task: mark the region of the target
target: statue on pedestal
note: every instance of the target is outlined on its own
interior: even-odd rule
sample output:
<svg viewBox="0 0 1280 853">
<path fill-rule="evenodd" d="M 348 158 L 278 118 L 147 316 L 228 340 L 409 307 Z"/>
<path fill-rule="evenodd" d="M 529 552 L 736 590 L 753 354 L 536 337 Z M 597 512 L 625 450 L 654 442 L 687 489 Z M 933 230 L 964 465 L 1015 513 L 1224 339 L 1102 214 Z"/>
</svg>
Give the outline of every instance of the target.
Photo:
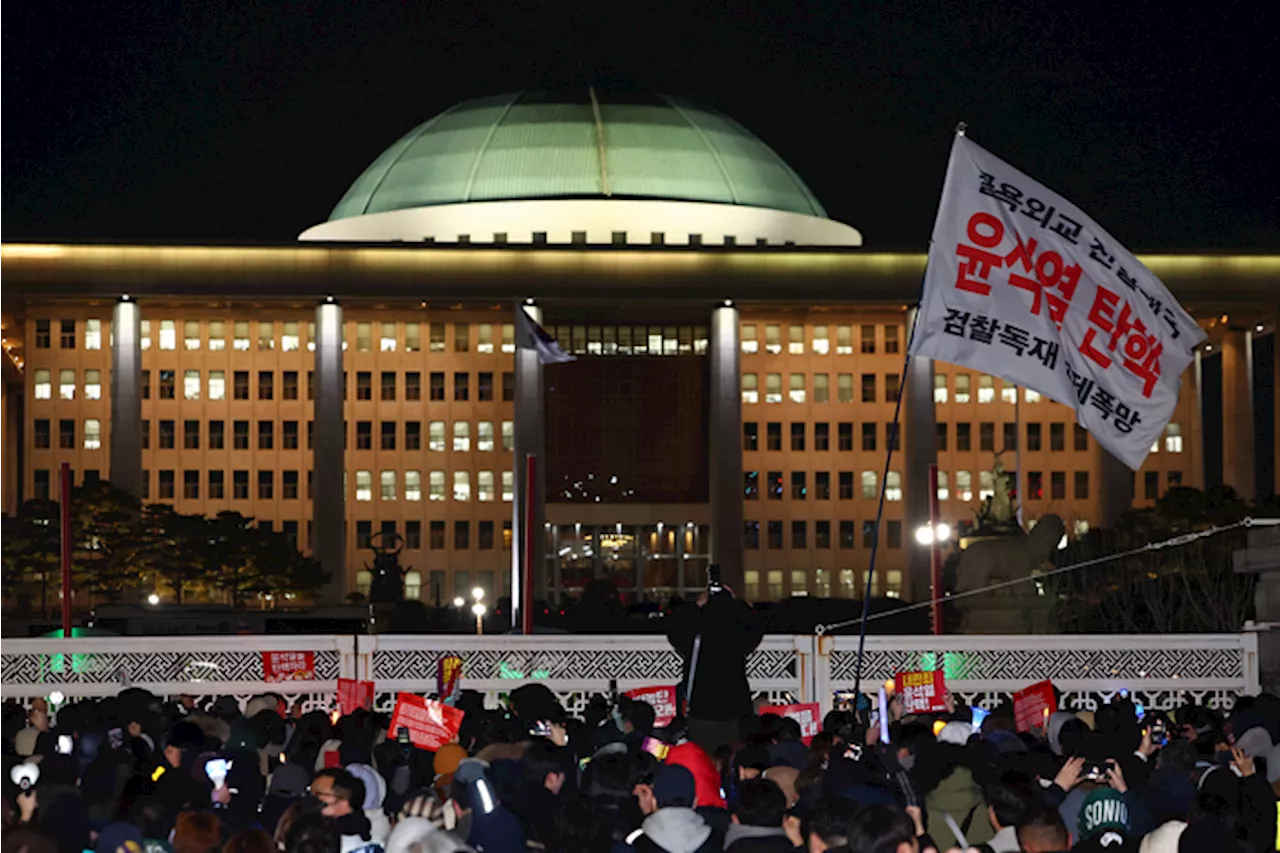
<svg viewBox="0 0 1280 853">
<path fill-rule="evenodd" d="M 380 531 L 369 537 L 369 548 L 374 554 L 374 560 L 372 565 L 367 566 L 372 575 L 369 599 L 372 604 L 386 604 L 397 603 L 403 600 L 404 594 L 403 572 L 399 565 L 398 555 L 403 548 L 403 538 L 397 533 L 385 533 Z"/>
<path fill-rule="evenodd" d="M 1020 532 L 1017 520 L 1015 491 L 1012 477 L 1005 469 L 999 454 L 996 454 L 992 471 L 993 493 L 984 500 L 977 516 L 977 527 L 974 536 L 999 535 L 1008 535 L 1016 531 Z"/>
</svg>

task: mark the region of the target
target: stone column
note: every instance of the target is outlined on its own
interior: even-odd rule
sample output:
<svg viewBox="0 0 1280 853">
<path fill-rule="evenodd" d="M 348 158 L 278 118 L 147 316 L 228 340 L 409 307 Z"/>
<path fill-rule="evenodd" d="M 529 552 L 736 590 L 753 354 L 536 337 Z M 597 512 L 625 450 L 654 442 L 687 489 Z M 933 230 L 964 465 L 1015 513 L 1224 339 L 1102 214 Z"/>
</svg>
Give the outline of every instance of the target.
<svg viewBox="0 0 1280 853">
<path fill-rule="evenodd" d="M 550 590 L 546 569 L 545 548 L 545 496 L 546 492 L 545 437 L 545 408 L 543 382 L 543 368 L 536 351 L 518 345 L 514 357 L 515 389 L 514 410 L 514 450 L 512 458 L 515 490 L 513 503 L 512 614 L 517 614 L 523 594 L 521 567 L 525 558 L 525 538 L 532 536 L 534 564 L 531 571 L 534 600 L 559 597 L 559 590 Z M 537 480 L 533 495 L 533 530 L 526 530 L 526 457 L 531 454 L 536 458 L 535 476 Z M 537 323 L 542 324 L 543 314 L 540 307 L 516 304 L 515 311 L 524 311 Z"/>
<path fill-rule="evenodd" d="M 907 365 L 903 389 L 905 395 L 900 432 L 901 467 L 904 472 L 905 530 L 904 538 L 908 551 L 907 589 L 902 592 L 905 599 L 923 601 L 929 598 L 931 574 L 931 548 L 918 545 L 915 539 L 915 530 L 930 523 L 929 466 L 937 463 L 936 411 L 933 396 L 933 360 L 921 357 L 912 357 Z M 917 309 L 909 309 L 906 318 L 906 339 L 910 340 L 910 330 L 916 319 Z M 895 462 L 890 468 L 899 468 Z"/>
<path fill-rule="evenodd" d="M 740 595 L 744 594 L 743 541 L 743 472 L 741 434 L 742 430 L 739 313 L 730 300 L 712 310 L 708 345 L 709 365 L 709 423 L 708 452 L 711 523 L 710 562 L 720 565 L 723 582 Z M 689 586 L 696 586 L 702 581 L 692 578 Z"/>
<path fill-rule="evenodd" d="M 330 297 L 316 308 L 314 432 L 313 538 L 312 554 L 331 576 L 323 595 L 331 602 L 340 602 L 347 592 L 349 579 L 345 559 L 346 530 L 344 473 L 345 469 L 343 309 Z"/>
<path fill-rule="evenodd" d="M 1252 332 L 1228 329 L 1222 337 L 1222 368 L 1223 482 L 1235 489 L 1239 496 L 1247 501 L 1253 501 L 1256 497 L 1253 384 L 1252 379 Z"/>
<path fill-rule="evenodd" d="M 137 303 L 125 295 L 114 307 L 111 325 L 111 350 L 109 464 L 109 479 L 113 485 L 128 492 L 141 501 L 143 496 L 142 465 L 141 312 Z"/>
</svg>

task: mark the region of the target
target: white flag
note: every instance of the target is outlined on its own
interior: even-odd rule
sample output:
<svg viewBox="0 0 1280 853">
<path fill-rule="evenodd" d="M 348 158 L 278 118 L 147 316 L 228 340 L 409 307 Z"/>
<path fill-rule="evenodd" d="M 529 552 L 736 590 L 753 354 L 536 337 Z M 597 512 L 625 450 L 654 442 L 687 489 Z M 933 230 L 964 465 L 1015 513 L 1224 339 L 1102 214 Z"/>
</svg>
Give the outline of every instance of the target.
<svg viewBox="0 0 1280 853">
<path fill-rule="evenodd" d="M 1074 204 L 958 134 L 952 149 L 930 248 L 920 311 L 910 353 L 970 367 L 1028 387 L 1075 409 L 1078 420 L 1104 448 L 1136 471 L 1174 413 L 1183 374 L 1205 334 L 1154 274 Z"/>
<path fill-rule="evenodd" d="M 541 364 L 554 364 L 575 361 L 576 357 L 563 351 L 556 340 L 528 315 L 522 306 L 517 306 L 515 335 L 517 348 L 534 350 Z"/>
</svg>

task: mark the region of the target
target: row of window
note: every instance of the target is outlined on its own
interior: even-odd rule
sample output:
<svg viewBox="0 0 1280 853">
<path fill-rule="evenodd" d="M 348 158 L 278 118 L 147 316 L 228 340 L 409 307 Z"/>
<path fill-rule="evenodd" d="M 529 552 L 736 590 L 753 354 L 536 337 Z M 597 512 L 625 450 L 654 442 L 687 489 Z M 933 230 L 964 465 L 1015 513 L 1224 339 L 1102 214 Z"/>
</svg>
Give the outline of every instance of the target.
<svg viewBox="0 0 1280 853">
<path fill-rule="evenodd" d="M 847 568 L 839 570 L 837 586 L 832 590 L 833 572 L 819 568 L 814 570 L 812 593 L 820 597 L 830 597 L 857 598 L 867 572 Z M 762 592 L 760 580 L 762 573 L 756 570 L 747 570 L 744 574 L 746 595 L 749 600 L 781 600 L 784 596 L 783 584 L 784 570 L 770 570 L 763 573 L 767 583 Z M 873 574 L 871 582 L 871 596 L 900 597 L 903 577 L 901 570 L 891 569 Z M 790 569 L 788 594 L 792 596 L 808 596 L 811 590 L 808 568 Z"/>
<path fill-rule="evenodd" d="M 855 520 L 840 520 L 834 523 L 828 520 L 812 521 L 812 547 L 818 549 L 854 549 L 860 540 L 862 547 L 868 549 L 874 547 L 876 538 L 876 524 L 874 520 L 863 521 L 859 529 Z M 764 548 L 770 550 L 780 550 L 788 547 L 785 543 L 786 522 L 773 520 L 764 522 Z M 806 549 L 810 547 L 810 521 L 793 519 L 790 523 L 790 547 L 794 549 Z M 891 549 L 901 549 L 903 542 L 903 520 L 886 520 L 884 524 L 886 533 L 885 546 Z M 747 519 L 744 523 L 744 548 L 751 550 L 761 550 L 761 522 Z"/>
<path fill-rule="evenodd" d="M 250 395 L 253 390 L 251 371 L 231 371 L 231 400 L 275 400 L 279 388 L 279 400 L 300 400 L 300 371 L 279 371 L 279 385 L 276 371 L 258 371 L 256 375 L 256 395 Z M 227 370 L 209 370 L 204 378 L 200 369 L 181 370 L 182 399 L 221 401 L 227 399 Z M 379 377 L 378 400 L 395 401 L 400 393 L 405 401 L 421 401 L 423 397 L 422 372 L 405 371 L 402 382 L 396 371 L 382 371 Z M 174 370 L 159 370 L 156 398 L 163 400 L 177 400 L 179 372 Z M 475 390 L 477 402 L 495 401 L 495 372 L 477 372 Z M 52 399 L 53 392 L 51 369 L 35 369 L 34 374 L 34 397 L 38 400 Z M 374 400 L 374 374 L 370 371 L 357 371 L 354 397 L 359 401 Z M 84 398 L 90 400 L 102 399 L 102 371 L 95 369 L 84 370 Z M 452 379 L 452 399 L 460 403 L 471 399 L 471 373 L 455 372 Z M 64 400 L 75 400 L 77 387 L 75 369 L 61 369 L 59 373 L 58 398 Z M 446 372 L 429 372 L 426 397 L 432 401 L 446 401 Z M 503 372 L 501 393 L 503 402 L 514 401 L 515 381 L 513 372 Z M 152 398 L 152 370 L 143 370 L 141 374 L 141 392 L 143 400 Z M 306 400 L 315 400 L 315 371 L 306 371 Z M 344 371 L 344 400 L 347 396 L 348 374 Z"/>
<path fill-rule="evenodd" d="M 879 496 L 879 472 L 871 470 L 836 472 L 837 500 L 876 500 Z M 790 471 L 789 490 L 782 471 L 767 471 L 765 475 L 764 494 L 768 500 L 782 500 L 788 493 L 791 500 L 807 500 L 811 494 L 808 471 Z M 831 471 L 813 472 L 812 499 L 823 501 L 832 499 L 832 484 Z M 972 471 L 958 469 L 955 473 L 955 498 L 968 503 L 974 498 Z M 890 470 L 886 476 L 885 501 L 897 502 L 903 499 L 903 484 L 901 472 Z M 761 495 L 760 471 L 744 471 L 744 499 L 757 501 Z M 1043 473 L 1030 470 L 1027 475 L 1027 492 L 1029 500 L 1043 499 Z M 977 498 L 984 500 L 994 494 L 994 481 L 992 471 L 979 471 Z M 1050 472 L 1051 499 L 1066 499 L 1066 472 Z M 1089 496 L 1089 471 L 1074 472 L 1074 499 L 1086 500 Z M 952 495 L 949 472 L 940 470 L 938 474 L 938 500 L 949 500 Z M 1170 485 L 1180 485 L 1180 472 L 1171 472 Z"/>
<path fill-rule="evenodd" d="M 758 324 L 746 323 L 741 326 L 740 346 L 743 353 L 751 354 L 763 351 L 770 354 L 780 354 L 783 350 L 782 326 L 778 324 L 765 324 L 763 346 L 758 334 Z M 866 324 L 859 327 L 859 352 L 863 354 L 875 354 L 877 350 L 877 330 L 882 327 L 882 336 L 879 341 L 880 349 L 887 354 L 897 354 L 900 350 L 901 326 L 894 324 L 881 326 Z M 792 355 L 803 355 L 806 351 L 806 326 L 792 323 L 787 329 L 786 351 Z M 831 352 L 830 325 L 814 325 L 809 343 L 813 354 L 825 355 Z M 835 325 L 835 351 L 836 355 L 849 355 L 854 353 L 853 325 Z"/>
<path fill-rule="evenodd" d="M 425 324 L 428 330 L 427 349 L 432 352 L 445 352 L 447 330 L 450 326 L 453 351 L 463 353 L 474 351 L 483 354 L 515 352 L 514 324 L 474 324 L 466 323 L 375 322 L 358 321 L 353 324 L 355 333 L 354 345 L 357 352 L 373 352 L 376 329 L 378 352 L 418 352 L 423 350 L 422 328 Z M 181 322 L 182 350 L 226 351 L 229 339 L 233 351 L 249 351 L 254 340 L 250 321 L 141 320 L 141 349 L 150 350 L 155 330 L 159 350 L 177 351 Z M 275 351 L 278 341 L 281 351 L 314 350 L 316 331 L 315 322 L 282 321 L 257 321 L 256 345 L 259 351 Z M 85 319 L 83 323 L 83 347 L 87 350 L 101 350 L 102 342 L 102 319 Z M 53 320 L 36 319 L 34 342 L 37 349 L 51 349 Z M 63 319 L 58 321 L 60 348 L 76 349 L 76 320 Z M 348 346 L 344 327 L 344 350 Z M 495 343 L 495 330 L 501 337 Z"/>
<path fill-rule="evenodd" d="M 793 403 L 806 403 L 809 398 L 806 373 L 790 373 L 788 377 L 786 396 Z M 763 398 L 765 403 L 774 404 L 783 402 L 784 392 L 782 373 L 766 373 Z M 753 404 L 761 402 L 759 373 L 742 373 L 741 378 L 741 395 L 743 403 Z M 814 373 L 812 377 L 812 403 L 826 403 L 831 401 L 830 373 Z M 851 403 L 855 401 L 853 373 L 836 374 L 836 403 Z M 879 383 L 876 374 L 861 374 L 859 394 L 860 401 L 864 403 L 874 403 L 878 401 L 877 387 Z M 901 392 L 901 378 L 899 374 L 885 374 L 883 384 L 884 402 L 896 402 Z"/>
<path fill-rule="evenodd" d="M 965 373 L 954 374 L 954 403 L 965 404 L 972 401 L 972 375 Z M 994 402 L 996 398 L 995 377 L 985 374 L 978 374 L 977 401 L 984 404 Z M 935 403 L 947 403 L 951 398 L 947 374 L 935 373 L 934 378 L 933 398 Z M 1017 402 L 1017 386 L 1001 379 L 1000 399 L 1004 402 L 1012 404 Z M 1042 395 L 1029 388 L 1024 388 L 1024 400 L 1028 403 L 1037 403 L 1042 401 Z"/>
<path fill-rule="evenodd" d="M 491 571 L 477 571 L 475 584 L 471 584 L 471 576 L 468 570 L 454 570 L 450 573 L 443 570 L 432 570 L 426 573 L 425 589 L 422 572 L 411 569 L 404 574 L 404 595 L 406 600 L 425 600 L 441 606 L 456 596 L 469 600 L 474 588 L 479 587 L 485 591 L 485 600 L 494 601 L 501 589 L 495 585 L 495 573 Z M 356 590 L 366 596 L 370 593 L 373 577 L 369 570 L 361 570 L 356 573 Z M 453 591 L 449 593 L 447 581 L 451 573 Z M 419 529 L 417 546 L 414 550 L 421 549 L 421 534 Z M 405 534 L 405 541 L 409 542 L 409 533 Z"/>
</svg>

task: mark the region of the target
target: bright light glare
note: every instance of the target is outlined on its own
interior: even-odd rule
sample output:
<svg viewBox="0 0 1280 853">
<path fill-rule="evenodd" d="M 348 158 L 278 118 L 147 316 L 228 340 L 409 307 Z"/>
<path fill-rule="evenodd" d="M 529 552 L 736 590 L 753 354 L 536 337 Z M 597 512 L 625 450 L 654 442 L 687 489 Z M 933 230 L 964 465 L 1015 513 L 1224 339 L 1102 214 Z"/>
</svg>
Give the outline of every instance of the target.
<svg viewBox="0 0 1280 853">
<path fill-rule="evenodd" d="M 1068 538 L 1065 533 L 1060 540 L 1058 544 L 1058 550 L 1063 550 L 1067 548 L 1068 544 Z"/>
<path fill-rule="evenodd" d="M 147 601 L 150 605 L 154 606 L 160 604 L 160 598 L 157 593 L 152 593 L 148 597 Z"/>
<path fill-rule="evenodd" d="M 48 697 L 48 701 L 55 706 L 59 706 L 65 701 L 65 697 L 63 693 L 59 691 L 52 691 Z"/>
<path fill-rule="evenodd" d="M 936 528 L 938 541 L 944 541 L 949 540 L 951 536 L 951 530 L 948 524 L 944 523 L 940 523 Z"/>
<path fill-rule="evenodd" d="M 453 603 L 455 607 L 462 608 L 465 604 L 465 600 L 460 596 L 454 598 Z"/>
<path fill-rule="evenodd" d="M 473 614 L 477 617 L 482 617 L 485 615 L 486 609 L 485 605 L 481 603 L 475 603 L 471 609 Z"/>
<path fill-rule="evenodd" d="M 485 595 L 485 591 L 481 587 L 477 587 L 472 590 L 472 597 L 478 601 L 482 599 Z"/>
<path fill-rule="evenodd" d="M 932 544 L 934 537 L 932 528 L 928 526 L 920 526 L 915 533 L 915 537 L 918 544 L 927 546 Z"/>
</svg>

